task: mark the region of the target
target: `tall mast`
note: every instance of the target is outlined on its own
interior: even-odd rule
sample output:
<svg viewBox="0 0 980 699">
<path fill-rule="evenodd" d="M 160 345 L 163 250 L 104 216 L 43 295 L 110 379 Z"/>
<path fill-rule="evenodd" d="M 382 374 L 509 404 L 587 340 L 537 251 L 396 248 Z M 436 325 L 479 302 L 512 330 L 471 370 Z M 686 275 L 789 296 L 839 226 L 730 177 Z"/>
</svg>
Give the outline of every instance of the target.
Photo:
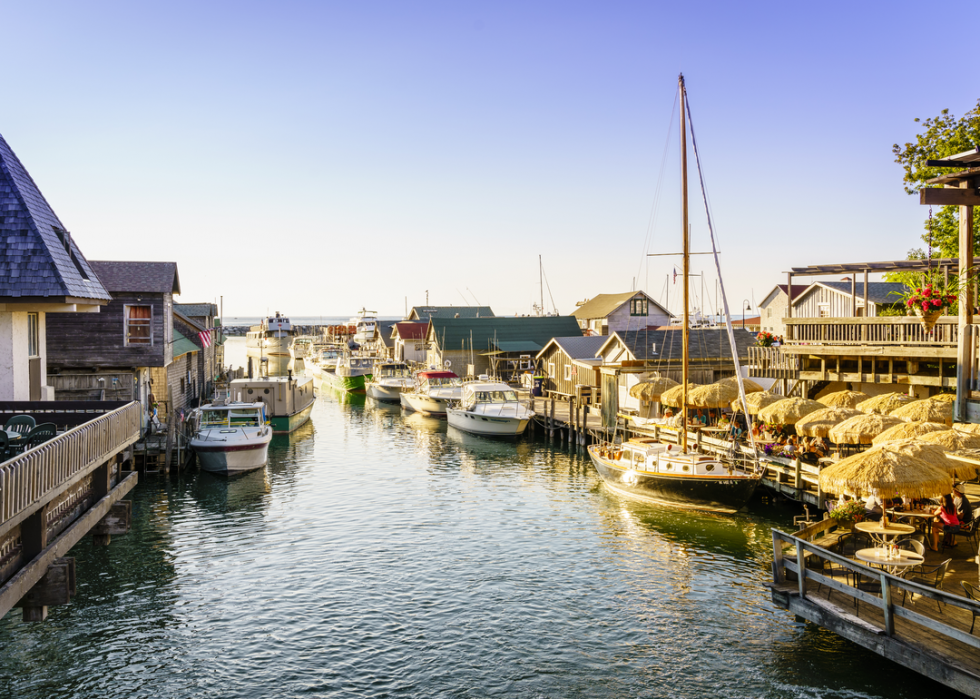
<svg viewBox="0 0 980 699">
<path fill-rule="evenodd" d="M 539 255 L 539 274 L 540 296 L 540 306 L 539 315 L 544 315 L 543 292 L 543 266 L 542 257 L 543 256 Z"/>
<path fill-rule="evenodd" d="M 686 144 L 686 120 L 685 116 L 686 94 L 684 79 L 681 73 L 679 79 L 680 105 L 680 155 L 681 161 L 683 268 L 683 313 L 682 336 L 683 386 L 681 412 L 682 416 L 681 445 L 682 453 L 687 453 L 687 418 L 689 366 L 689 269 L 690 265 L 687 167 Z"/>
</svg>

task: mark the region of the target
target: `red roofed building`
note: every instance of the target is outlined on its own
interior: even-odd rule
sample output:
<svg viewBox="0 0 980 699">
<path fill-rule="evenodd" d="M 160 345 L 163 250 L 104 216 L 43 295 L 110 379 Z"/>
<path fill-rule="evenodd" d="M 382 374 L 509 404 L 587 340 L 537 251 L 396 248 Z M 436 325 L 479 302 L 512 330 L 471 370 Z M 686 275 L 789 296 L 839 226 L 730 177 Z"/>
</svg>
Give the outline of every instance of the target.
<svg viewBox="0 0 980 699">
<path fill-rule="evenodd" d="M 394 357 L 395 361 L 424 362 L 426 353 L 425 344 L 425 339 L 428 327 L 428 322 L 421 322 L 403 321 L 394 324 L 392 331 L 392 338 L 394 342 Z"/>
</svg>

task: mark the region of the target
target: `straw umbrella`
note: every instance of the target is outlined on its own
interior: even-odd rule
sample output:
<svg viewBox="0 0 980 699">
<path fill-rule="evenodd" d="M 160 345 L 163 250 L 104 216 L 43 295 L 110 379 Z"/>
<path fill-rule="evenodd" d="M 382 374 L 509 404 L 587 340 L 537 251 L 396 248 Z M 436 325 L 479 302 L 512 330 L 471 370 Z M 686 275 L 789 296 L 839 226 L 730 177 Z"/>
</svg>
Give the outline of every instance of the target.
<svg viewBox="0 0 980 699">
<path fill-rule="evenodd" d="M 980 424 L 970 423 L 956 423 L 953 425 L 953 429 L 959 431 L 974 434 L 980 434 Z"/>
<path fill-rule="evenodd" d="M 826 406 L 816 401 L 795 397 L 789 397 L 778 401 L 760 410 L 758 414 L 759 419 L 767 423 L 776 424 L 794 424 L 803 417 L 809 414 L 825 408 Z"/>
<path fill-rule="evenodd" d="M 867 413 L 889 414 L 894 410 L 912 401 L 911 397 L 905 394 L 899 393 L 888 393 L 877 396 L 871 398 L 858 404 L 857 409 Z"/>
<path fill-rule="evenodd" d="M 950 403 L 954 403 L 956 399 L 956 394 L 952 393 L 944 393 L 929 397 L 932 400 Z"/>
<path fill-rule="evenodd" d="M 764 392 L 765 390 L 762 386 L 750 379 L 744 378 L 741 380 L 746 394 Z M 737 388 L 738 384 L 736 377 L 728 377 L 730 378 L 721 379 L 715 382 L 717 384 L 729 384 Z"/>
<path fill-rule="evenodd" d="M 855 409 L 857 404 L 869 399 L 868 395 L 862 392 L 845 390 L 829 394 L 817 399 L 821 403 L 829 407 L 833 407 Z"/>
<path fill-rule="evenodd" d="M 902 423 L 901 419 L 887 415 L 882 415 L 875 413 L 865 413 L 848 419 L 829 430 L 829 439 L 836 444 L 871 444 L 873 438 L 889 428 Z"/>
<path fill-rule="evenodd" d="M 888 446 L 894 450 L 906 453 L 916 458 L 926 461 L 942 470 L 955 480 L 975 478 L 977 471 L 977 467 L 948 457 L 942 444 L 923 441 L 924 439 L 952 433 L 951 431 L 936 432 L 914 439 L 891 442 Z"/>
<path fill-rule="evenodd" d="M 828 437 L 830 428 L 854 416 L 862 415 L 861 411 L 839 407 L 827 407 L 809 414 L 797 421 L 795 427 L 798 434 L 810 437 Z"/>
<path fill-rule="evenodd" d="M 956 452 L 980 449 L 980 435 L 972 434 L 949 429 L 943 431 L 939 431 L 921 435 L 915 438 L 915 441 L 919 443 L 926 443 L 939 445 L 947 451 Z"/>
<path fill-rule="evenodd" d="M 737 386 L 716 383 L 697 387 L 688 393 L 688 402 L 690 406 L 705 408 L 719 408 L 728 405 L 739 396 Z"/>
<path fill-rule="evenodd" d="M 918 457 L 889 443 L 876 446 L 847 458 L 824 469 L 819 475 L 819 486 L 821 490 L 838 494 L 854 493 L 860 496 L 875 495 L 881 497 L 900 495 L 905 498 L 922 499 L 950 493 L 954 479 L 932 461 L 935 455 L 928 452 L 920 452 Z"/>
<path fill-rule="evenodd" d="M 656 401 L 660 400 L 662 394 L 669 389 L 679 385 L 677 381 L 664 377 L 660 377 L 643 382 L 637 384 L 630 388 L 629 395 L 640 400 L 651 401 Z"/>
<path fill-rule="evenodd" d="M 746 396 L 748 414 L 753 415 L 757 414 L 760 410 L 779 401 L 783 400 L 782 396 L 764 392 L 750 394 Z M 742 409 L 741 400 L 737 399 L 730 404 L 733 411 L 738 411 Z"/>
<path fill-rule="evenodd" d="M 937 422 L 952 426 L 952 404 L 945 402 L 925 399 L 915 401 L 896 409 L 888 414 L 906 420 Z"/>
<path fill-rule="evenodd" d="M 675 407 L 680 407 L 682 399 L 683 385 L 678 385 L 663 392 L 660 397 L 660 402 L 664 405 Z M 688 397 L 690 397 L 690 391 L 698 386 L 697 384 L 688 383 Z"/>
<path fill-rule="evenodd" d="M 949 430 L 948 426 L 939 423 L 916 421 L 911 422 L 903 422 L 890 428 L 873 438 L 872 443 L 876 445 L 887 441 L 891 441 L 909 439 L 934 432 Z"/>
</svg>

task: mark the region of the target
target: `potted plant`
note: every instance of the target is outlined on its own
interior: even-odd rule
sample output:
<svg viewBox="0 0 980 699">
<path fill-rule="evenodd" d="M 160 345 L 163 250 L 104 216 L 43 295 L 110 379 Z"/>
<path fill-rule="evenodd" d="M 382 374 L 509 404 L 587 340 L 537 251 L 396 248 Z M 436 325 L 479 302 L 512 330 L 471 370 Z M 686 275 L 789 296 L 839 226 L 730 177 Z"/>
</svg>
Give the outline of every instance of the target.
<svg viewBox="0 0 980 699">
<path fill-rule="evenodd" d="M 948 312 L 957 300 L 957 295 L 950 289 L 942 285 L 933 283 L 928 280 L 918 286 L 911 286 L 905 296 L 905 304 L 910 314 L 918 315 L 921 319 L 923 326 L 927 331 L 931 331 L 940 317 Z"/>
<path fill-rule="evenodd" d="M 863 501 L 852 500 L 851 501 L 839 502 L 835 508 L 829 514 L 830 518 L 834 519 L 839 527 L 853 528 L 853 523 L 861 521 L 865 518 L 865 509 Z"/>
<path fill-rule="evenodd" d="M 760 331 L 756 337 L 756 346 L 765 347 L 773 347 L 771 346 L 782 344 L 782 338 L 779 336 L 767 331 Z"/>
</svg>

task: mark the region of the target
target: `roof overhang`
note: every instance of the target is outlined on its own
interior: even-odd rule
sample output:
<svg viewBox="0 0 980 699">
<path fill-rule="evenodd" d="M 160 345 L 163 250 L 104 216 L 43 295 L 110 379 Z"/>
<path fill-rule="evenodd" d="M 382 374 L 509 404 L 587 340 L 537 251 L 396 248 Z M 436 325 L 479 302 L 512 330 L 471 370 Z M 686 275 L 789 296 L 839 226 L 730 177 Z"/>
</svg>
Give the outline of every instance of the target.
<svg viewBox="0 0 980 699">
<path fill-rule="evenodd" d="M 100 307 L 108 304 L 110 300 L 92 299 L 83 299 L 71 297 L 2 297 L 0 301 L 0 312 L 38 312 L 55 313 L 59 312 L 82 313 L 98 313 Z"/>
</svg>

